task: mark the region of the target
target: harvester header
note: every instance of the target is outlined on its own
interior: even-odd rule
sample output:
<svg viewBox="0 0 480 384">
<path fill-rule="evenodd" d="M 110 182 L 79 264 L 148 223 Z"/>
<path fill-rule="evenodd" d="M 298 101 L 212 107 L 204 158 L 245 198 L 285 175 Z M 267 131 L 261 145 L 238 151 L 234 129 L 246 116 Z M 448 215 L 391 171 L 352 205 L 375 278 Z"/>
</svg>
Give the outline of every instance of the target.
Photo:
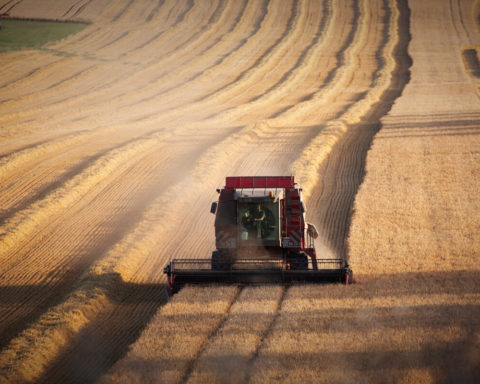
<svg viewBox="0 0 480 384">
<path fill-rule="evenodd" d="M 294 180 L 294 176 L 236 176 L 226 178 L 225 187 L 216 190 L 219 194 L 219 200 L 212 203 L 210 211 L 215 215 L 215 229 L 216 247 L 210 259 L 172 259 L 164 270 L 168 277 L 168 289 L 170 295 L 186 283 L 278 283 L 298 281 L 318 282 L 333 281 L 342 281 L 346 284 L 353 282 L 353 274 L 344 258 L 317 258 L 313 240 L 319 236 L 314 225 L 306 222 L 305 217 L 306 208 L 302 196 L 302 189 Z"/>
</svg>

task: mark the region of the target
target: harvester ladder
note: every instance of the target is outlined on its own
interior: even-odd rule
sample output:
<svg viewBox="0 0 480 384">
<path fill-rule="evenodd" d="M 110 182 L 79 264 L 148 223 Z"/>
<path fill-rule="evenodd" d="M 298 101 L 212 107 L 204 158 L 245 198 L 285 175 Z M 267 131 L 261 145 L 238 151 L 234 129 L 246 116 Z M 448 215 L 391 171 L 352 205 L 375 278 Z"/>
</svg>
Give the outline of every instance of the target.
<svg viewBox="0 0 480 384">
<path fill-rule="evenodd" d="M 302 215 L 300 196 L 298 189 L 294 188 L 287 188 L 286 191 L 286 207 L 287 235 L 290 239 L 294 240 L 299 244 L 299 248 L 304 246 L 303 227 L 304 229 L 303 220 L 303 213 Z"/>
</svg>

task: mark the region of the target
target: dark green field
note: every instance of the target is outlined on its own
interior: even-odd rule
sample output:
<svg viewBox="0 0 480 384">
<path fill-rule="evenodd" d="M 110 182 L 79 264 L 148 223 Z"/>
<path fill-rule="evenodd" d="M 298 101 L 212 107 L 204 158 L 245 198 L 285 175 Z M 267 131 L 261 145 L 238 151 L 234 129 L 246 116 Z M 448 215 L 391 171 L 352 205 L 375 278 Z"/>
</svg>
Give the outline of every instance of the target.
<svg viewBox="0 0 480 384">
<path fill-rule="evenodd" d="M 39 48 L 48 42 L 62 39 L 69 35 L 76 33 L 80 31 L 88 25 L 81 23 L 51 22 L 53 21 L 34 21 L 18 20 L 0 19 L 0 52 L 12 50 L 17 50 L 25 48 Z"/>
</svg>

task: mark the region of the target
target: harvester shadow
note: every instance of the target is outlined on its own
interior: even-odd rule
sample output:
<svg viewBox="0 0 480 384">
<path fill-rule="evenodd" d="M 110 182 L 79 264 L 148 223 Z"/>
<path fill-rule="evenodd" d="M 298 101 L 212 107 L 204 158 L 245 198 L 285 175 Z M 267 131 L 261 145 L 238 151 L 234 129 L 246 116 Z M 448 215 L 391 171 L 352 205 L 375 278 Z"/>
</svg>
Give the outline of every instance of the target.
<svg viewBox="0 0 480 384">
<path fill-rule="evenodd" d="M 480 294 L 480 286 L 476 283 L 480 275 L 479 271 L 455 271 L 449 272 L 401 273 L 379 276 L 359 276 L 363 283 L 347 287 L 339 285 L 324 286 L 306 285 L 293 286 L 287 312 L 280 309 L 272 328 L 264 335 L 267 340 L 257 341 L 258 345 L 252 347 L 253 355 L 225 349 L 203 354 L 201 349 L 193 360 L 187 358 L 152 355 L 151 359 L 134 357 L 122 362 L 120 372 L 127 377 L 138 377 L 145 381 L 162 381 L 161 373 L 186 368 L 209 373 L 216 377 L 219 382 L 231 382 L 249 370 L 253 379 L 258 379 L 257 374 L 273 374 L 281 377 L 289 372 L 310 372 L 313 378 L 321 372 L 329 372 L 334 366 L 337 371 L 333 373 L 348 379 L 361 377 L 366 382 L 373 377 L 376 382 L 392 382 L 392 374 L 415 370 L 431 372 L 434 382 L 474 382 L 480 373 L 478 362 L 479 353 L 475 335 L 478 331 L 478 319 L 480 315 L 480 303 L 462 303 L 466 296 Z M 75 355 L 75 359 L 59 359 L 41 381 L 93 382 L 114 363 L 114 358 L 106 359 L 102 354 L 113 352 L 106 346 L 85 351 L 87 347 L 95 346 L 92 341 L 82 339 L 101 336 L 101 330 L 92 327 L 77 338 L 82 344 L 72 346 L 70 353 Z M 254 340 L 258 331 L 256 327 L 265 315 L 259 301 L 258 312 L 236 312 L 228 314 L 228 327 L 219 330 L 223 340 L 237 340 L 241 350 L 245 339 Z M 211 314 L 190 314 L 187 307 L 180 314 L 162 315 L 162 321 L 172 325 L 156 336 L 167 345 L 177 334 L 194 335 L 202 332 L 202 324 Z M 402 342 L 389 344 L 385 349 L 375 347 L 379 335 L 392 336 L 394 341 L 401 337 Z M 116 342 L 125 337 L 131 337 L 125 327 L 106 339 Z M 176 303 L 192 303 L 191 299 L 180 292 L 175 298 Z M 65 363 L 80 365 L 66 368 L 75 369 L 62 376 L 58 374 Z M 318 351 L 307 353 L 301 350 L 312 343 L 319 343 Z M 295 334 L 295 343 L 281 348 L 277 344 L 290 339 Z M 307 300 L 315 304 L 309 309 L 303 308 L 301 303 Z M 334 347 L 323 339 L 338 337 Z M 132 287 L 128 285 L 122 288 L 144 290 L 149 291 L 150 287 Z M 300 303 L 298 309 L 294 307 L 293 296 Z M 192 365 L 201 356 L 201 364 Z M 209 295 L 209 300 L 215 300 L 215 295 Z M 194 324 L 186 330 L 184 324 Z M 84 356 L 86 351 L 94 356 Z M 122 356 L 117 349 L 118 359 Z"/>
<path fill-rule="evenodd" d="M 465 364 L 469 359 L 468 353 L 474 348 L 468 335 L 464 340 L 450 343 L 440 346 L 434 343 L 424 345 L 420 350 L 410 349 L 391 351 L 378 351 L 344 352 L 274 353 L 262 354 L 259 361 L 261 367 L 255 367 L 254 380 L 269 382 L 269 378 L 288 377 L 287 369 L 291 372 L 303 372 L 311 381 L 315 376 L 320 382 L 333 377 L 326 374 L 320 377 L 318 372 L 323 370 L 341 382 L 351 382 L 352 375 L 357 378 L 366 375 L 361 382 L 395 382 L 392 376 L 411 371 L 434 370 L 431 374 L 432 382 L 441 383 L 476 383 L 480 375 L 480 368 L 472 363 Z M 238 380 L 248 367 L 248 357 L 240 354 L 229 353 L 224 355 L 210 356 L 203 359 L 201 370 L 218 383 L 247 382 L 242 380 Z M 128 378 L 131 371 L 131 376 L 145 378 L 146 382 L 152 382 L 153 377 L 158 377 L 158 366 L 170 367 L 187 365 L 189 361 L 178 359 L 160 359 L 156 360 L 136 359 L 129 361 L 124 372 Z M 255 373 L 259 373 L 260 377 L 255 377 Z M 237 378 L 232 382 L 232 377 Z"/>
<path fill-rule="evenodd" d="M 140 284 L 123 281 L 120 275 L 115 273 L 96 276 L 89 276 L 88 284 L 105 292 L 113 305 L 99 312 L 94 319 L 73 338 L 54 361 L 49 365 L 46 371 L 39 381 L 44 383 L 61 382 L 65 383 L 94 382 L 112 366 L 115 362 L 126 354 L 131 344 L 135 342 L 159 308 L 167 302 L 166 289 L 165 284 L 152 284 L 146 283 Z"/>
<path fill-rule="evenodd" d="M 378 276 L 360 276 L 362 283 L 347 288 L 337 283 L 328 287 L 311 285 L 291 286 L 299 300 L 347 300 L 343 307 L 290 310 L 280 318 L 268 336 L 294 332 L 301 339 L 319 332 L 351 333 L 353 329 L 362 333 L 394 332 L 406 329 L 427 329 L 431 332 L 441 332 L 445 329 L 460 329 L 474 332 L 480 312 L 480 305 L 445 302 L 434 304 L 440 294 L 460 298 L 469 294 L 480 294 L 480 287 L 477 283 L 479 271 L 455 271 L 451 272 L 400 273 Z M 88 326 L 81 330 L 50 366 L 38 382 L 95 382 L 118 360 L 125 356 L 131 344 L 135 342 L 161 306 L 166 303 L 165 288 L 164 284 L 140 284 L 125 282 L 118 273 L 95 276 L 94 285 L 104 289 L 116 305 L 100 313 Z M 261 349 L 256 354 L 251 366 L 255 375 L 257 363 L 265 364 L 281 361 L 283 365 L 304 364 L 304 367 L 290 367 L 308 369 L 341 360 L 349 371 L 361 372 L 367 366 L 382 373 L 385 367 L 395 370 L 409 369 L 413 367 L 438 369 L 440 365 L 444 367 L 438 378 L 451 378 L 456 372 L 454 362 L 458 363 L 460 359 L 465 368 L 462 374 L 467 378 L 478 373 L 465 356 L 472 348 L 473 336 L 469 343 L 468 337 L 451 341 L 426 343 L 420 350 L 398 349 L 386 351 L 342 352 L 325 352 L 306 354 L 299 360 L 299 353 L 286 351 L 279 354 L 270 354 Z M 169 370 L 182 366 L 189 366 L 192 362 L 174 358 L 168 359 L 153 356 L 151 360 L 134 361 L 130 359 L 123 365 L 148 379 L 150 371 Z M 233 367 L 235 361 L 244 365 L 251 360 L 249 356 L 231 354 L 227 356 L 216 354 L 212 356 L 203 356 L 201 369 L 222 370 L 224 366 Z M 182 328 L 186 316 L 192 316 L 193 324 L 202 324 L 202 317 L 209 314 L 191 315 L 184 311 L 177 315 L 161 315 L 174 327 L 178 324 L 180 334 L 186 330 Z M 238 324 L 255 324 L 264 314 L 260 313 L 230 314 L 239 317 Z M 243 330 L 224 332 L 222 336 L 240 340 L 245 339 L 245 326 Z M 191 303 L 191 299 L 180 293 L 175 296 L 176 303 Z M 352 306 L 352 299 L 373 301 L 360 307 Z M 157 335 L 166 341 L 172 334 Z M 394 300 L 401 299 L 401 304 L 388 304 Z M 421 303 L 416 303 L 416 296 L 423 296 Z M 215 295 L 210 295 L 204 300 L 215 300 Z M 449 358 L 452 352 L 456 352 L 455 359 Z M 194 333 L 199 331 L 193 328 L 188 331 Z M 218 372 L 219 377 L 224 377 L 224 372 Z"/>
</svg>

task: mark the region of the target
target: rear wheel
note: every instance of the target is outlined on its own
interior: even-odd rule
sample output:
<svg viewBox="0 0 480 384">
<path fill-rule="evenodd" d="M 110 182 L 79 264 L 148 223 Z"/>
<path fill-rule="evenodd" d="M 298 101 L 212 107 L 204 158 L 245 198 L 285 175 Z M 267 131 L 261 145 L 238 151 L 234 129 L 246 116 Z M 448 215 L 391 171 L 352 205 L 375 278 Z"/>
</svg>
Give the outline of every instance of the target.
<svg viewBox="0 0 480 384">
<path fill-rule="evenodd" d="M 348 285 L 353 284 L 353 271 L 349 269 L 345 271 L 345 274 L 344 279 L 345 285 Z"/>
</svg>

